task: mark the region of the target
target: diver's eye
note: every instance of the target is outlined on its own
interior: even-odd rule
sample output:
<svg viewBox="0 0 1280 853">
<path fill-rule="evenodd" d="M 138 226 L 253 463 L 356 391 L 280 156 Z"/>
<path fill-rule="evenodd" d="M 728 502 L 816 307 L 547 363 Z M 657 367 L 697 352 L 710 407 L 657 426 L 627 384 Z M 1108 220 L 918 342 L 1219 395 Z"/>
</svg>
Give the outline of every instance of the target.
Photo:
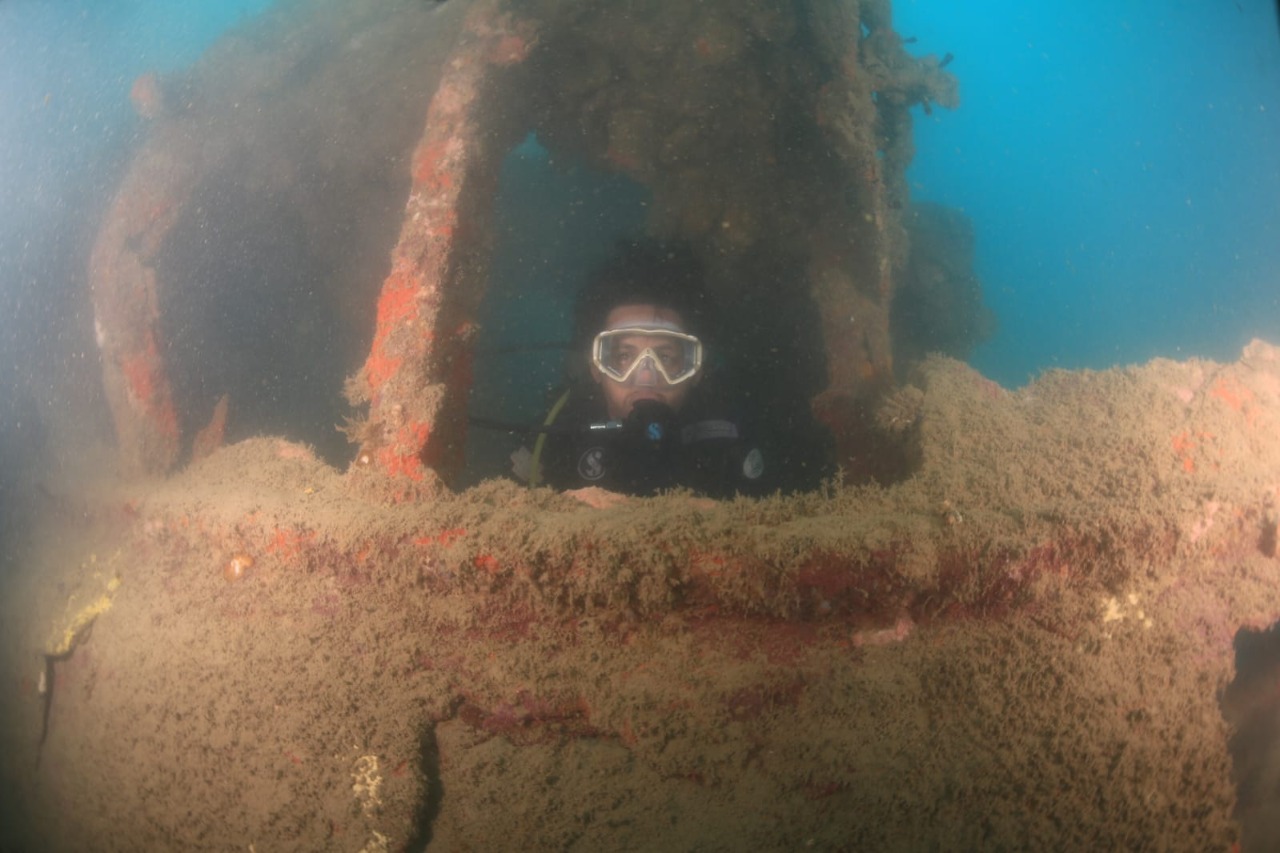
<svg viewBox="0 0 1280 853">
<path fill-rule="evenodd" d="M 682 367 L 683 363 L 682 353 L 676 347 L 663 347 L 657 350 L 657 356 L 663 367 L 669 370 Z"/>
<path fill-rule="evenodd" d="M 636 358 L 637 352 L 634 347 L 622 346 L 615 351 L 611 360 L 611 366 L 617 370 L 623 370 L 629 366 Z"/>
</svg>

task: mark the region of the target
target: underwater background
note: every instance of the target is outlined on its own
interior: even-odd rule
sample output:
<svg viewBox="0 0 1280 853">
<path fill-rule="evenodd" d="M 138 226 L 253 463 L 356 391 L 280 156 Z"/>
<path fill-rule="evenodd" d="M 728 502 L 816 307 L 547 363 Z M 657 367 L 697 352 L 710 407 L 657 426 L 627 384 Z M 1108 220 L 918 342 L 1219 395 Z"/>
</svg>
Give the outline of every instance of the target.
<svg viewBox="0 0 1280 853">
<path fill-rule="evenodd" d="M 950 55 L 962 90 L 959 110 L 916 111 L 916 158 L 910 172 L 914 198 L 954 206 L 971 217 L 976 235 L 976 271 L 996 320 L 994 334 L 973 353 L 972 364 L 1003 385 L 1018 385 L 1045 368 L 1099 368 L 1157 357 L 1233 359 L 1250 337 L 1280 337 L 1280 96 L 1280 34 L 1270 0 L 1134 3 L 1019 3 L 1000 0 L 960 6 L 940 0 L 900 0 L 893 6 L 897 28 L 916 54 Z M 23 398 L 54 394 L 94 377 L 89 300 L 83 290 L 83 271 L 94 228 L 145 128 L 128 101 L 131 82 L 140 74 L 189 66 L 223 31 L 270 5 L 269 0 L 172 4 L 155 0 L 50 3 L 39 0 L 4 0 L 0 5 L 0 387 L 6 398 L 5 428 L 13 429 Z"/>
<path fill-rule="evenodd" d="M 942 58 L 961 83 L 960 109 L 915 110 L 913 199 L 962 211 L 974 233 L 976 274 L 994 321 L 968 360 L 1007 387 L 1062 367 L 1014 394 L 950 359 L 926 360 L 916 393 L 930 409 L 888 421 L 916 431 L 920 474 L 896 486 L 689 507 L 679 495 L 600 514 L 505 479 L 394 506 L 350 459 L 339 378 L 367 351 L 323 324 L 335 316 L 371 328 L 374 298 L 354 289 L 310 287 L 338 267 L 324 239 L 275 212 L 293 203 L 389 234 L 404 195 L 371 212 L 340 192 L 275 196 L 291 172 L 254 171 L 232 156 L 170 238 L 158 313 L 170 323 L 185 435 L 201 425 L 229 376 L 241 432 L 221 451 L 140 488 L 82 478 L 66 458 L 103 453 L 111 431 L 85 267 L 123 175 L 149 138 L 147 78 L 179 79 L 221 35 L 275 4 L 0 0 L 0 579 L 4 579 L 0 677 L 14 687 L 0 714 L 12 761 L 0 780 L 5 806 L 50 835 L 129 823 L 131 849 L 176 827 L 190 839 L 254 828 L 288 839 L 300 814 L 312 839 L 379 826 L 408 827 L 445 848 L 483 823 L 500 839 L 554 815 L 559 836 L 577 838 L 584 814 L 604 834 L 614 814 L 683 818 L 682 831 L 744 848 L 754 826 L 775 825 L 776 849 L 793 849 L 832 814 L 874 830 L 970 831 L 964 838 L 1049 838 L 1078 849 L 1176 846 L 1163 838 L 1230 841 L 1232 726 L 1241 811 L 1275 812 L 1274 770 L 1275 642 L 1222 702 L 1240 636 L 1275 622 L 1280 351 L 1251 337 L 1280 342 L 1280 26 L 1271 0 L 1025 4 L 898 0 L 894 18 L 910 52 Z M 486 315 L 455 337 L 512 357 L 478 365 L 471 412 L 513 420 L 537 413 L 545 389 L 528 377 L 558 373 L 566 290 L 644 217 L 645 192 L 625 177 L 560 162 L 531 135 L 509 153 L 499 180 Z M 260 108 L 291 131 L 289 152 L 380 160 L 368 146 L 420 131 L 422 113 L 381 88 L 364 101 L 318 83 Z M 761 359 L 787 366 L 798 326 L 745 299 L 729 308 L 767 316 Z M 399 10 L 438 23 L 464 0 L 366 0 L 341 12 Z M 506 630 L 528 601 L 528 564 L 546 568 L 533 638 Z M 331 139 L 319 120 L 373 104 L 384 112 Z M 564 737 L 564 752 L 493 736 L 505 725 Z M 396 30 L 412 39 L 410 52 L 365 48 L 396 67 L 420 47 L 423 30 Z M 370 808 L 379 761 L 385 759 L 387 811 Z M 287 49 L 298 28 L 246 39 Z M 609 773 L 548 775 L 561 759 Z M 1175 359 L 1128 372 L 1087 370 L 1157 358 Z M 72 657 L 123 579 L 126 592 Z M 249 63 L 207 63 L 221 84 Z M 27 785 L 32 755 L 46 755 L 41 785 Z M 706 769 L 759 782 L 721 787 Z M 1249 850 L 1275 850 L 1276 826 Z M 694 796 L 666 802 L 670 781 Z"/>
<path fill-rule="evenodd" d="M 1018 384 L 1045 367 L 1096 368 L 1159 357 L 1232 359 L 1254 335 L 1274 340 L 1280 332 L 1280 34 L 1271 0 L 1140 3 L 1058 2 L 1032 4 L 1001 0 L 972 4 L 901 0 L 893 4 L 898 32 L 919 38 L 920 52 L 953 52 L 963 100 L 960 109 L 917 118 L 913 188 L 918 196 L 962 208 L 972 217 L 977 235 L 976 265 L 986 300 L 998 316 L 999 330 L 971 359 L 978 370 L 1004 384 Z"/>
</svg>

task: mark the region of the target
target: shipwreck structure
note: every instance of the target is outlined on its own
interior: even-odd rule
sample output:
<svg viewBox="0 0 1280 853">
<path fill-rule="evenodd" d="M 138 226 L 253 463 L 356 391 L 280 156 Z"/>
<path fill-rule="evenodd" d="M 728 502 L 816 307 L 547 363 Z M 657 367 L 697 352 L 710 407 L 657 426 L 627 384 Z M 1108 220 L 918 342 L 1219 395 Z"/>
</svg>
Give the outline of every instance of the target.
<svg viewBox="0 0 1280 853">
<path fill-rule="evenodd" d="M 257 364 L 309 363 L 293 407 L 307 413 L 305 394 L 329 399 L 363 346 L 363 365 L 347 385 L 350 399 L 369 408 L 354 429 L 361 462 L 404 484 L 453 483 L 462 465 L 477 317 L 488 283 L 498 178 L 505 156 L 531 133 L 558 160 L 628 177 L 649 193 L 645 227 L 650 234 L 690 241 L 710 273 L 710 291 L 739 337 L 780 301 L 812 305 L 820 327 L 811 343 L 826 366 L 809 400 L 816 417 L 834 434 L 843 468 L 856 474 L 867 470 L 867 404 L 894 383 L 890 312 L 908 259 L 906 168 L 912 156 L 911 108 L 956 105 L 957 83 L 937 56 L 913 57 L 893 28 L 888 2 L 529 2 L 402 4 L 377 11 L 335 3 L 285 6 L 265 28 L 228 39 L 183 80 L 136 82 L 133 99 L 152 126 L 101 228 L 91 265 L 97 333 L 107 391 L 126 468 L 141 472 L 168 472 L 185 453 L 213 400 L 230 390 L 234 409 L 254 411 L 254 397 L 207 363 L 237 359 L 247 337 L 291 338 L 294 354 L 257 352 Z M 790 342 L 810 331 L 764 326 L 761 337 Z M 263 406 L 255 422 L 288 428 Z M 269 395 L 277 409 L 289 406 L 290 388 Z M 768 305 L 751 299 L 752 291 L 770 293 Z"/>
<path fill-rule="evenodd" d="M 382 851 L 432 849 L 709 849 L 1269 849 L 1275 668 L 1255 634 L 1280 618 L 1280 347 L 1254 340 L 1233 364 L 1166 361 L 1096 372 L 1051 371 L 1019 390 L 1004 389 L 956 359 L 985 325 L 967 261 L 972 238 L 956 212 L 907 204 L 911 108 L 956 103 L 945 58 L 910 56 L 883 0 L 450 0 L 446 3 L 316 1 L 287 3 L 225 38 L 189 72 L 132 84 L 144 136 L 103 223 L 90 261 L 96 332 L 125 475 L 33 488 L 12 528 L 32 531 L 20 571 L 1 577 L 0 848 L 65 850 L 220 849 Z M 766 318 L 778 364 L 822 364 L 812 375 L 773 374 L 830 429 L 849 477 L 880 476 L 867 448 L 895 441 L 912 475 L 892 485 L 828 484 L 821 492 L 717 502 L 670 494 L 600 511 L 568 496 L 496 479 L 458 490 L 473 363 L 489 331 L 479 319 L 504 231 L 500 199 L 509 153 L 533 137 L 553 164 L 629 182 L 649 233 L 686 239 L 701 256 L 734 337 Z M 356 452 L 332 429 L 355 402 Z M 1236 645 L 1263 660 L 1236 679 Z M 518 310 L 553 299 L 550 286 Z"/>
</svg>

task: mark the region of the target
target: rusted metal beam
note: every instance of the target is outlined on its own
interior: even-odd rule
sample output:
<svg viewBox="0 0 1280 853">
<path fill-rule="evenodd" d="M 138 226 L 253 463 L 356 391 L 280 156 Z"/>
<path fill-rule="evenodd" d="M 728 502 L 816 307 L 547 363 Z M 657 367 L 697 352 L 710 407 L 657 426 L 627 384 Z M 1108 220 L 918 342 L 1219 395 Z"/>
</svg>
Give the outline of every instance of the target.
<svg viewBox="0 0 1280 853">
<path fill-rule="evenodd" d="M 209 168 L 213 151 L 198 144 L 199 136 L 174 123 L 157 128 L 127 174 L 101 227 L 90 259 L 89 274 L 95 317 L 95 337 L 101 355 L 105 390 L 114 420 L 123 470 L 131 474 L 151 474 L 167 472 L 177 461 L 180 449 L 180 428 L 164 357 L 165 345 L 159 325 L 159 284 L 153 264 L 165 237 L 179 217 L 203 171 Z"/>
<path fill-rule="evenodd" d="M 357 435 L 361 445 L 356 467 L 369 466 L 407 483 L 406 496 L 441 481 L 447 484 L 461 469 L 466 426 L 466 401 L 471 382 L 471 342 L 476 328 L 473 317 L 485 287 L 490 217 L 500 160 L 515 141 L 521 124 L 494 108 L 495 85 L 508 67 L 525 60 L 537 39 L 532 24 L 517 19 L 498 2 L 483 2 L 474 9 L 430 106 L 425 129 L 412 158 L 412 185 L 390 271 L 381 289 L 372 348 L 349 396 L 370 403 L 368 419 Z"/>
<path fill-rule="evenodd" d="M 913 154 L 910 107 L 918 103 L 955 107 L 958 103 L 955 81 L 934 57 L 918 59 L 905 53 L 901 37 L 893 29 L 889 3 L 814 3 L 807 8 L 810 19 L 819 25 L 818 49 L 831 77 L 818 92 L 816 122 L 840 164 L 846 197 L 825 214 L 809 240 L 811 293 L 820 314 L 828 366 L 828 384 L 811 402 L 816 417 L 830 429 L 835 439 L 838 463 L 852 480 L 879 476 L 877 440 L 869 418 L 869 402 L 894 383 L 890 314 L 897 284 L 908 257 L 907 235 L 902 220 L 908 201 L 905 173 Z"/>
</svg>

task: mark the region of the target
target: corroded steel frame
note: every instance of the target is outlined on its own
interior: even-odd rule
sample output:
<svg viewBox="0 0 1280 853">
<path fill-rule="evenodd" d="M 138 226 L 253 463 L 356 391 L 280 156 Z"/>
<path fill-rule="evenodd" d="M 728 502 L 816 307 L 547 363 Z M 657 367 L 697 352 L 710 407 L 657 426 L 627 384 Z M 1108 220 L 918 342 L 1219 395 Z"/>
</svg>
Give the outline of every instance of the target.
<svg viewBox="0 0 1280 853">
<path fill-rule="evenodd" d="M 411 162 L 412 182 L 390 268 L 378 298 L 376 323 L 369 355 L 346 391 L 354 404 L 369 403 L 368 415 L 350 431 L 360 446 L 353 469 L 386 475 L 395 496 L 408 497 L 449 485 L 462 468 L 476 311 L 486 286 L 493 200 L 502 157 L 532 125 L 532 76 L 512 69 L 527 64 L 548 31 L 566 25 L 591 4 L 549 4 L 537 20 L 522 16 L 525 7 L 507 0 L 477 0 L 447 61 Z M 827 386 L 813 399 L 813 411 L 835 436 L 839 460 L 849 474 L 863 473 L 866 400 L 894 383 L 888 311 L 908 249 L 900 215 L 907 202 L 905 169 L 911 155 L 909 107 L 917 103 L 955 104 L 955 85 L 937 59 L 908 57 L 891 25 L 888 3 L 806 0 L 797 7 L 816 34 L 815 63 L 826 80 L 809 99 L 814 135 L 836 165 L 818 181 L 834 179 L 836 189 L 791 203 L 807 224 L 765 237 L 806 261 L 810 295 L 819 311 L 828 370 Z M 125 179 L 100 231 L 91 262 L 96 327 L 107 393 L 127 471 L 163 473 L 177 464 L 183 439 L 163 355 L 154 264 L 158 251 L 202 178 L 226 160 L 230 145 L 176 124 L 158 124 Z M 660 163 L 618 157 L 616 145 L 587 141 L 587 155 L 644 183 L 661 176 Z M 667 209 L 690 203 L 669 179 L 661 189 Z M 697 38 L 689 48 L 714 61 L 716 45 Z M 769 123 L 773 117 L 745 115 L 738 122 Z M 747 203 L 768 206 L 767 192 Z M 812 174 L 795 185 L 814 187 Z"/>
</svg>

